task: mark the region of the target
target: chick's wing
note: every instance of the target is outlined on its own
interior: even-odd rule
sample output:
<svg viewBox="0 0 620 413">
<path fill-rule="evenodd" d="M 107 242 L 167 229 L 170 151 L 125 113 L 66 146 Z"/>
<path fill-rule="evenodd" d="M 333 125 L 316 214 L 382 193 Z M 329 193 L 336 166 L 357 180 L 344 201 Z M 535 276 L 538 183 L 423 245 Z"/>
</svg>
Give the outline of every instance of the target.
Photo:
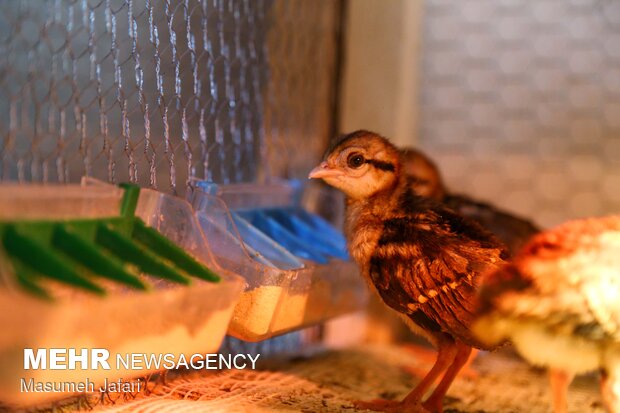
<svg viewBox="0 0 620 413">
<path fill-rule="evenodd" d="M 502 248 L 483 233 L 477 233 L 478 228 L 447 211 L 436 212 L 428 211 L 423 215 L 394 218 L 385 221 L 384 230 L 370 261 L 370 278 L 387 305 L 415 320 L 421 312 L 441 330 L 468 344 L 479 347 L 480 343 L 470 334 L 469 327 L 473 321 L 477 304 L 476 297 L 478 280 L 483 272 L 493 269 L 502 262 Z"/>
</svg>

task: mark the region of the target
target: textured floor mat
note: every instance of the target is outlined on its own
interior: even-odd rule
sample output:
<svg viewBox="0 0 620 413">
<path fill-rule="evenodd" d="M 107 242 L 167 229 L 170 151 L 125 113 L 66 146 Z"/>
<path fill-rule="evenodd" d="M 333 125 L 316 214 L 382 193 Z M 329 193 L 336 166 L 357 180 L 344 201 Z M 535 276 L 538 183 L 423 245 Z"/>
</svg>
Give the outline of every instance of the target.
<svg viewBox="0 0 620 413">
<path fill-rule="evenodd" d="M 321 354 L 313 357 L 278 363 L 267 363 L 258 371 L 226 371 L 209 375 L 192 373 L 157 386 L 149 397 L 137 396 L 136 400 L 112 406 L 100 406 L 101 411 L 112 412 L 325 412 L 362 412 L 352 407 L 351 400 L 378 398 L 401 399 L 419 380 L 405 372 L 402 367 L 414 365 L 423 370 L 429 360 L 420 360 L 410 353 L 397 346 L 365 346 L 352 349 Z M 480 413 L 501 412 L 546 413 L 550 411 L 548 384 L 544 373 L 528 366 L 511 355 L 505 352 L 492 354 L 481 353 L 472 366 L 479 372 L 478 377 L 465 377 L 457 379 L 446 398 L 446 412 Z M 605 412 L 600 402 L 595 376 L 587 376 L 576 380 L 571 387 L 569 395 L 569 412 Z"/>
</svg>

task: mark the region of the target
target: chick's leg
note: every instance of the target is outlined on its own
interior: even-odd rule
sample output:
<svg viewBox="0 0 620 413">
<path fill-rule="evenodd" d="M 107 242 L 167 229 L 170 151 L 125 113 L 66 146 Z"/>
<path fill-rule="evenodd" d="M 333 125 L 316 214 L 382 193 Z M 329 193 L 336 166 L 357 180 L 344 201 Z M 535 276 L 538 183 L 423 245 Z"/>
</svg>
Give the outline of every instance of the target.
<svg viewBox="0 0 620 413">
<path fill-rule="evenodd" d="M 553 409 L 554 413 L 567 413 L 567 390 L 569 385 L 572 380 L 573 376 L 565 371 L 560 369 L 549 369 L 549 376 L 551 387 Z"/>
<path fill-rule="evenodd" d="M 421 399 L 430 388 L 439 376 L 452 364 L 457 354 L 457 348 L 454 340 L 450 337 L 441 334 L 436 337 L 437 351 L 438 349 L 437 358 L 435 364 L 418 385 L 400 402 L 379 399 L 367 401 L 357 401 L 353 404 L 358 408 L 384 412 L 397 413 L 426 413 L 429 411 L 421 404 Z"/>
<path fill-rule="evenodd" d="M 601 392 L 603 400 L 607 409 L 611 413 L 620 413 L 620 368 L 616 371 L 609 372 L 605 370 L 602 371 L 601 380 Z"/>
<path fill-rule="evenodd" d="M 455 355 L 453 360 L 439 384 L 428 399 L 423 404 L 426 409 L 434 413 L 443 413 L 443 400 L 450 386 L 460 371 L 467 363 L 472 352 L 472 347 L 466 345 L 462 343 L 454 343 Z"/>
<path fill-rule="evenodd" d="M 413 344 L 403 344 L 402 348 L 413 355 L 416 359 L 421 361 L 425 366 L 435 362 L 436 357 L 436 351 L 432 349 L 428 349 L 419 345 Z M 473 379 L 477 379 L 479 375 L 475 368 L 471 367 L 479 352 L 479 349 L 472 349 L 470 357 L 459 373 L 459 376 Z M 415 377 L 424 377 L 428 370 L 428 365 L 425 369 L 424 366 L 408 366 L 403 366 L 403 371 Z"/>
<path fill-rule="evenodd" d="M 438 342 L 437 357 L 434 365 L 431 369 L 409 395 L 407 395 L 404 401 L 410 400 L 419 402 L 425 394 L 446 369 L 453 364 L 458 352 L 458 349 L 455 342 L 450 338 L 446 338 L 442 337 L 442 340 Z"/>
<path fill-rule="evenodd" d="M 478 377 L 478 373 L 472 365 L 476 358 L 480 350 L 476 349 L 477 348 L 472 348 L 468 359 L 462 369 L 460 373 L 463 377 L 467 377 L 475 379 L 479 378 Z"/>
</svg>

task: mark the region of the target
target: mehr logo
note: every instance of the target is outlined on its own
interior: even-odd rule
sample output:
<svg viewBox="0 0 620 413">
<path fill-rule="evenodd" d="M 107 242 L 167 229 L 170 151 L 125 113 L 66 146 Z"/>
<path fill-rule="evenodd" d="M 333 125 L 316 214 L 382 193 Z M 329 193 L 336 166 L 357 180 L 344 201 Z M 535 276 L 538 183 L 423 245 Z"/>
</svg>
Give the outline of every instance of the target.
<svg viewBox="0 0 620 413">
<path fill-rule="evenodd" d="M 90 369 L 95 370 L 99 369 L 110 370 L 110 366 L 108 362 L 110 354 L 108 350 L 100 348 L 87 349 L 83 348 L 79 352 L 74 348 L 65 349 L 59 348 L 39 349 L 35 350 L 30 348 L 24 348 L 24 370 L 75 370 L 77 365 L 80 365 L 79 369 L 84 370 Z"/>
</svg>

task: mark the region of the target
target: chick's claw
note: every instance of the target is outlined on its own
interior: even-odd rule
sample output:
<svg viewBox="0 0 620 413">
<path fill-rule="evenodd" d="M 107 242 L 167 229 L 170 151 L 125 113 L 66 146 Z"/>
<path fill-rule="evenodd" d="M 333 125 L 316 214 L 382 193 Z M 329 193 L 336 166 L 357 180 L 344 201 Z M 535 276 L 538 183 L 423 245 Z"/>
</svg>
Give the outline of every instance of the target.
<svg viewBox="0 0 620 413">
<path fill-rule="evenodd" d="M 431 413 L 419 402 L 401 402 L 382 399 L 373 399 L 375 400 L 363 401 L 354 401 L 353 404 L 357 409 L 364 409 L 378 412 L 393 413 Z"/>
</svg>

